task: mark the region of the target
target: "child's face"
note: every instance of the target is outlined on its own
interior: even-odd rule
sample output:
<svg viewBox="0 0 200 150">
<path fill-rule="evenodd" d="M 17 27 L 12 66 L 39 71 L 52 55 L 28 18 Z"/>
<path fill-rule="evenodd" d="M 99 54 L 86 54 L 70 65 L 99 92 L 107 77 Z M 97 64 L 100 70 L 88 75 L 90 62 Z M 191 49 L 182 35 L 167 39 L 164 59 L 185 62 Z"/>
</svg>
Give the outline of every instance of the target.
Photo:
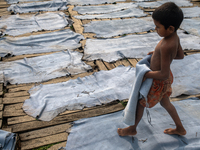
<svg viewBox="0 0 200 150">
<path fill-rule="evenodd" d="M 157 32 L 159 36 L 163 37 L 167 37 L 169 34 L 168 30 L 166 29 L 165 29 L 164 25 L 160 24 L 160 22 L 153 19 L 154 21 L 155 27 L 156 25 L 155 29 Z"/>
</svg>

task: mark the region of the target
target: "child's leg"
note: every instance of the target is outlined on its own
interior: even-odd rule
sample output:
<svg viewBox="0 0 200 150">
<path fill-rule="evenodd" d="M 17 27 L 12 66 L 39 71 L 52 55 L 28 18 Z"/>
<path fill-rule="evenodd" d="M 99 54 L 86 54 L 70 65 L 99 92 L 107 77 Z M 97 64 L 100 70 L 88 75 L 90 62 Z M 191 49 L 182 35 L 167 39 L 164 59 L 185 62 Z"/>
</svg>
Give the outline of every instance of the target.
<svg viewBox="0 0 200 150">
<path fill-rule="evenodd" d="M 121 136 L 136 135 L 137 133 L 136 128 L 143 115 L 144 109 L 144 108 L 138 101 L 137 105 L 136 116 L 135 125 L 127 127 L 128 128 L 122 128 L 124 129 L 118 128 L 118 131 L 117 131 L 120 136 Z"/>
<path fill-rule="evenodd" d="M 165 128 L 164 133 L 168 134 L 172 134 L 185 135 L 186 133 L 186 131 L 183 126 L 176 110 L 172 103 L 170 101 L 168 97 L 163 98 L 160 102 L 161 106 L 163 106 L 167 111 L 170 115 L 175 123 L 176 127 L 175 129 L 169 128 L 170 129 L 166 129 Z"/>
</svg>

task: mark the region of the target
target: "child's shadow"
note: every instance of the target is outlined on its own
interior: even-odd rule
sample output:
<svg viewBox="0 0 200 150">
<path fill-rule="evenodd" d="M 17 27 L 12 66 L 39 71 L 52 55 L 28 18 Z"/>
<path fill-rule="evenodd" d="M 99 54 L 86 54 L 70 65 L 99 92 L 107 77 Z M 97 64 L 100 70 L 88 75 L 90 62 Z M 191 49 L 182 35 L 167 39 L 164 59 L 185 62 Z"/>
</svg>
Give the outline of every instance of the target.
<svg viewBox="0 0 200 150">
<path fill-rule="evenodd" d="M 169 147 L 170 148 L 173 144 L 174 146 L 174 150 L 178 150 L 182 149 L 186 146 L 187 146 L 189 142 L 187 138 L 183 136 L 175 135 L 169 135 L 173 138 L 178 139 L 173 141 L 175 142 L 167 142 L 169 141 L 157 143 L 156 142 L 155 140 L 155 144 L 150 144 L 148 148 L 148 150 L 158 150 L 158 149 L 160 150 L 165 149 Z M 131 147 L 129 147 L 129 150 L 145 150 L 144 148 L 140 146 L 143 143 L 147 141 L 147 139 L 142 140 L 137 138 L 137 137 L 128 136 L 126 137 L 120 137 L 123 138 L 129 142 Z M 138 143 L 140 142 L 141 144 Z M 178 140 L 178 143 L 177 142 Z M 178 145 L 178 148 L 177 146 Z"/>
</svg>

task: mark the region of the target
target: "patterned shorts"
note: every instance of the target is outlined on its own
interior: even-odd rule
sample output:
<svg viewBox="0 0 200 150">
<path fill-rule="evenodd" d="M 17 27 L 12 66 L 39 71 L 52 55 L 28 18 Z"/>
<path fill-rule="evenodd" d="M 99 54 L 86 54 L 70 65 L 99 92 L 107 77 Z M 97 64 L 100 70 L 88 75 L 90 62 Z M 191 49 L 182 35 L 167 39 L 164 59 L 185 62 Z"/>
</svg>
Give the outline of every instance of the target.
<svg viewBox="0 0 200 150">
<path fill-rule="evenodd" d="M 164 80 L 161 80 L 153 79 L 153 82 L 151 87 L 147 96 L 147 103 L 149 104 L 149 108 L 153 107 L 154 106 L 164 98 L 169 97 L 171 95 L 172 91 L 171 85 L 173 82 L 173 75 L 171 71 L 170 70 L 170 75 L 168 79 Z M 142 99 L 139 101 L 142 106 L 146 107 L 146 100 L 144 99 Z"/>
</svg>

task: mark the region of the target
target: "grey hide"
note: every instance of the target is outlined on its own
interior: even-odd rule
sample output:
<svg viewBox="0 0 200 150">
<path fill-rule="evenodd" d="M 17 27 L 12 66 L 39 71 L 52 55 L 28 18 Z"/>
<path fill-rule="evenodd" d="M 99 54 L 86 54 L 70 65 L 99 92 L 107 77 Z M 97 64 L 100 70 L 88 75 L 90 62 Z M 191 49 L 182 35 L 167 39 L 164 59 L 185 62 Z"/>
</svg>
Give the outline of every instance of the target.
<svg viewBox="0 0 200 150">
<path fill-rule="evenodd" d="M 155 0 L 133 0 L 131 1 L 142 2 L 150 2 Z"/>
<path fill-rule="evenodd" d="M 131 33 L 142 32 L 151 30 L 155 28 L 152 18 L 148 17 L 146 17 L 144 18 L 136 19 L 138 18 L 127 19 L 113 20 L 99 21 L 93 21 L 89 23 L 84 25 L 84 32 L 96 33 L 96 37 L 102 37 L 106 38 L 121 35 Z"/>
<path fill-rule="evenodd" d="M 81 62 L 82 54 L 76 51 L 72 51 L 68 50 L 69 51 L 58 52 L 60 53 L 54 53 L 49 55 L 45 55 L 31 58 L 24 58 L 23 60 L 19 60 L 10 62 L 0 62 L 0 83 L 4 82 L 5 86 L 8 82 L 11 84 L 32 83 L 37 82 L 41 82 L 49 80 L 55 78 L 65 76 L 67 76 L 71 74 L 77 74 L 82 73 L 88 71 L 92 69 L 91 66 L 87 65 L 82 60 Z"/>
<path fill-rule="evenodd" d="M 162 38 L 155 32 L 151 33 L 137 35 L 128 35 L 123 37 L 111 39 L 87 39 L 84 51 L 84 55 L 83 59 L 90 61 L 100 59 L 107 62 L 111 62 L 116 61 L 120 59 L 127 58 L 143 58 L 148 52 L 153 51 L 156 46 L 158 43 Z M 199 50 L 200 44 L 200 38 L 197 36 L 192 35 L 188 34 L 184 34 L 183 31 L 178 30 L 178 34 L 180 38 L 181 44 L 183 49 L 192 50 Z"/>
<path fill-rule="evenodd" d="M 145 9 L 149 8 L 154 9 L 162 5 L 160 2 L 161 1 L 157 1 L 155 2 L 142 2 L 138 3 L 138 6 L 143 7 Z"/>
<path fill-rule="evenodd" d="M 199 36 L 200 36 L 200 18 L 193 18 L 189 19 L 184 19 L 180 27 L 181 28 L 189 33 Z"/>
<path fill-rule="evenodd" d="M 44 1 L 42 0 L 4 0 L 8 2 L 8 4 L 13 4 L 26 2 L 41 1 Z"/>
<path fill-rule="evenodd" d="M 163 131 L 168 128 L 174 128 L 175 124 L 165 109 L 158 104 L 152 108 L 149 109 L 152 121 L 152 126 L 148 123 L 146 114 L 145 112 L 142 119 L 138 125 L 137 130 L 137 134 L 134 136 L 127 136 L 123 137 L 119 136 L 117 132 L 117 128 L 123 128 L 127 127 L 123 122 L 122 111 L 105 115 L 90 118 L 86 118 L 75 121 L 68 137 L 66 145 L 66 150 L 130 150 L 192 150 L 200 150 L 200 125 L 200 116 L 199 118 L 200 110 L 199 108 L 200 104 L 200 100 L 197 98 L 192 98 L 190 99 L 173 102 L 171 103 L 175 106 L 183 124 L 187 131 L 187 134 L 184 136 L 172 135 L 164 134 Z"/>
<path fill-rule="evenodd" d="M 24 101 L 23 110 L 29 115 L 37 118 L 41 120 L 48 121 L 52 119 L 62 112 L 66 110 L 71 110 L 82 109 L 85 107 L 91 107 L 111 102 L 111 101 L 128 99 L 130 95 L 133 83 L 135 79 L 135 68 L 120 66 L 116 68 L 108 71 L 101 71 L 85 77 L 76 79 L 61 83 L 44 85 L 40 85 L 32 88 L 29 92 L 30 94 L 30 98 Z M 200 54 L 187 55 L 183 60 L 174 60 L 171 66 L 174 77 L 174 82 L 172 85 L 172 90 L 173 92 L 171 96 L 174 97 L 183 94 L 187 94 L 191 95 L 200 93 L 200 76 L 199 78 L 200 70 L 199 68 L 200 64 Z"/>
<path fill-rule="evenodd" d="M 13 4 L 9 7 L 8 6 L 8 11 L 11 11 L 15 13 L 15 14 L 18 13 L 28 13 L 32 12 L 47 11 L 54 11 L 65 10 L 69 8 L 67 6 L 66 8 L 67 2 L 66 0 L 55 0 L 53 1 L 49 1 L 39 2 L 29 3 Z"/>
<path fill-rule="evenodd" d="M 74 32 L 69 29 L 64 29 L 66 30 L 61 30 L 59 31 L 42 34 L 37 35 L 33 35 L 26 37 L 8 37 L 6 36 L 0 39 L 0 57 L 4 57 L 9 54 L 14 55 L 32 54 L 37 53 L 43 53 L 48 52 L 59 51 L 68 49 L 72 50 L 77 48 L 81 46 L 80 41 L 84 39 L 84 37 L 80 34 Z"/>
<path fill-rule="evenodd" d="M 92 107 L 98 105 L 105 104 L 111 102 L 115 100 L 119 100 L 128 99 L 132 85 L 134 80 L 135 68 L 120 66 L 116 68 L 109 71 L 101 71 L 97 72 L 92 75 L 83 77 L 84 78 L 79 78 L 65 82 L 53 84 L 44 85 L 40 85 L 32 88 L 29 92 L 31 96 L 24 102 L 23 109 L 27 114 L 37 118 L 45 121 L 49 121 L 55 117 L 60 113 L 66 110 L 71 110 L 82 109 L 85 107 Z"/>
<path fill-rule="evenodd" d="M 200 7 L 191 7 L 189 8 L 181 8 L 183 12 L 185 18 L 199 17 L 200 17 Z"/>
<path fill-rule="evenodd" d="M 173 62 L 171 66 L 171 69 L 174 76 L 174 82 L 172 85 L 172 97 L 175 97 L 182 94 L 192 95 L 195 94 L 199 94 L 200 92 L 200 70 L 200 54 L 194 54 L 186 56 L 181 60 L 173 60 Z"/>
<path fill-rule="evenodd" d="M 6 131 L 0 129 L 0 149 L 3 150 L 15 150 L 15 146 L 17 141 L 17 135 L 14 133 L 13 133 Z"/>
<path fill-rule="evenodd" d="M 74 16 L 75 18 L 80 19 L 90 19 L 103 18 L 101 19 L 110 18 L 119 18 L 134 17 L 143 17 L 148 15 L 142 11 L 144 10 L 142 10 L 138 8 L 128 8 L 130 9 L 120 10 L 122 11 L 112 12 L 107 14 L 95 15 L 88 15 L 78 16 Z"/>
<path fill-rule="evenodd" d="M 48 12 L 48 13 L 32 15 L 13 15 L 0 18 L 0 28 L 5 27 L 6 29 L 5 34 L 8 34 L 13 36 L 17 36 L 22 34 L 44 30 L 54 30 L 63 28 L 69 25 L 71 22 L 66 15 L 62 12 L 58 12 L 52 13 L 53 12 Z"/>
<path fill-rule="evenodd" d="M 136 8 L 138 5 L 134 3 L 116 3 L 118 4 L 108 5 L 92 6 L 75 6 L 73 9 L 73 10 L 78 12 L 78 13 L 83 15 L 86 14 L 90 15 L 99 14 L 103 14 L 119 11 L 123 9 L 132 8 Z"/>
<path fill-rule="evenodd" d="M 187 0 L 161 0 L 163 1 L 151 2 L 144 2 L 138 3 L 139 6 L 145 8 L 149 8 L 154 9 L 158 7 L 167 2 L 174 2 L 177 6 L 181 7 L 192 6 L 194 5 Z"/>
<path fill-rule="evenodd" d="M 193 6 L 193 5 L 190 1 L 186 0 L 161 0 L 163 1 L 159 1 L 163 4 L 167 2 L 174 2 L 177 6 L 182 7 Z"/>
<path fill-rule="evenodd" d="M 119 2 L 123 2 L 127 0 L 68 0 L 69 4 L 72 5 L 87 5 L 91 4 L 89 5 L 100 4 L 110 3 Z"/>
</svg>

